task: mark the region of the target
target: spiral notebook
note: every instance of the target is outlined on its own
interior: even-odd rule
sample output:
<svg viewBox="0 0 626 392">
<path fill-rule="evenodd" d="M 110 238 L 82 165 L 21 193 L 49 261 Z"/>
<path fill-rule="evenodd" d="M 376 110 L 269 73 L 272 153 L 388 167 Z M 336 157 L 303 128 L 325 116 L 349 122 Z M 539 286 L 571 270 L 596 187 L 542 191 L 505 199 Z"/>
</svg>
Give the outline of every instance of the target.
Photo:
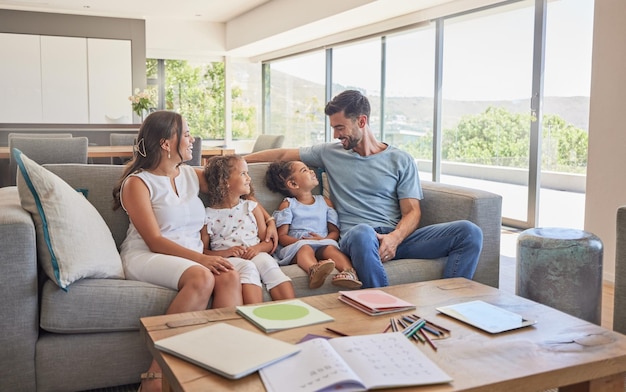
<svg viewBox="0 0 626 392">
<path fill-rule="evenodd" d="M 297 345 L 303 350 L 293 356 L 261 369 L 259 373 L 267 392 L 279 392 L 348 391 L 359 391 L 375 389 L 387 389 L 411 386 L 447 383 L 453 381 L 449 375 L 400 332 L 352 336 L 329 339 L 311 339 Z"/>
</svg>

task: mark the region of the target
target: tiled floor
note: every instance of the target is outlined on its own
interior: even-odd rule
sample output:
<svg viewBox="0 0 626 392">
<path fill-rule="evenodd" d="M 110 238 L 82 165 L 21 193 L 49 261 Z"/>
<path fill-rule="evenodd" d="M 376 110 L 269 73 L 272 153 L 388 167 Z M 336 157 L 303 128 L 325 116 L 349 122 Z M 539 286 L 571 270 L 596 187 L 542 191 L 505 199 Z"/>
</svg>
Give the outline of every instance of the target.
<svg viewBox="0 0 626 392">
<path fill-rule="evenodd" d="M 516 275 L 516 265 L 517 237 L 522 230 L 511 229 L 503 227 L 501 238 L 500 277 L 499 288 L 511 293 L 515 293 Z M 612 283 L 604 282 L 602 296 L 602 310 L 601 325 L 608 329 L 612 329 L 613 317 L 613 299 L 614 287 Z"/>
</svg>

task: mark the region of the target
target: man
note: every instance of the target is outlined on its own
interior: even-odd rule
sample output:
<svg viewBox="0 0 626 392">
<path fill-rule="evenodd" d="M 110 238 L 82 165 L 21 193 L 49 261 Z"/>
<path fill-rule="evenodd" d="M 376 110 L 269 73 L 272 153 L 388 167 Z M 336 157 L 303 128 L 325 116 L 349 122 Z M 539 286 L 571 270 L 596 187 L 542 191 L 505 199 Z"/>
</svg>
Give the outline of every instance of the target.
<svg viewBox="0 0 626 392">
<path fill-rule="evenodd" d="M 423 196 L 415 160 L 407 153 L 377 140 L 369 126 L 370 106 L 368 99 L 358 91 L 347 90 L 334 97 L 325 107 L 335 137 L 341 143 L 327 143 L 296 149 L 275 149 L 246 155 L 247 162 L 262 162 L 276 160 L 300 160 L 308 165 L 322 168 L 327 172 L 332 200 L 338 212 L 341 228 L 340 249 L 349 256 L 363 284 L 363 288 L 388 286 L 388 280 L 383 263 L 398 258 L 420 258 L 433 259 L 448 256 L 442 277 L 473 277 L 482 247 L 482 232 L 479 227 L 468 221 L 458 221 L 418 228 L 421 213 L 419 201 Z"/>
</svg>

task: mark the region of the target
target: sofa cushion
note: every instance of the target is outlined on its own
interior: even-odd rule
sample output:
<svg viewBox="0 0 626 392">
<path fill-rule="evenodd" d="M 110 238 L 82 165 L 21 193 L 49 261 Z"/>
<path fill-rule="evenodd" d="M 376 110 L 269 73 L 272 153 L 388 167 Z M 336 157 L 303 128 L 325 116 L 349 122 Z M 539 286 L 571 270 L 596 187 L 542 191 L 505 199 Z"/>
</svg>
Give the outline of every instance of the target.
<svg viewBox="0 0 626 392">
<path fill-rule="evenodd" d="M 38 260 L 48 277 L 64 290 L 75 281 L 84 278 L 125 278 L 120 257 L 109 229 L 95 208 L 90 204 L 82 193 L 78 192 L 58 177 L 33 161 L 19 151 L 15 149 L 18 168 L 17 187 L 22 207 L 32 215 L 36 230 Z"/>
<path fill-rule="evenodd" d="M 164 314 L 177 293 L 177 291 L 143 282 L 131 280 L 109 279 L 83 279 L 74 283 L 68 293 L 64 291 L 48 280 L 43 287 L 41 297 L 40 327 L 49 332 L 70 334 L 71 333 L 91 333 L 129 331 L 138 330 L 140 325 L 139 318 Z"/>
<path fill-rule="evenodd" d="M 112 191 L 118 181 L 121 177 L 125 166 L 121 165 L 97 164 L 44 164 L 43 167 L 58 176 L 75 189 L 85 190 L 89 201 L 96 209 L 107 224 L 119 249 L 125 237 L 129 224 L 129 219 L 122 207 L 114 211 L 112 207 L 113 203 Z"/>
</svg>

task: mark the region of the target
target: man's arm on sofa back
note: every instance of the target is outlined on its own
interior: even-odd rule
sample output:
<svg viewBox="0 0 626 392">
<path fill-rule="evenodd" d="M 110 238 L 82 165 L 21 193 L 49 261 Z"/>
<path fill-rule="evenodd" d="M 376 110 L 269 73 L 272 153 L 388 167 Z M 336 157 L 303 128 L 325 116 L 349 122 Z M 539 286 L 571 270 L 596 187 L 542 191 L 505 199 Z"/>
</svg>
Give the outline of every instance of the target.
<svg viewBox="0 0 626 392">
<path fill-rule="evenodd" d="M 420 223 L 420 227 L 457 220 L 468 220 L 479 226 L 483 233 L 483 247 L 474 279 L 479 282 L 495 287 L 499 286 L 499 273 L 502 196 L 493 193 L 476 189 L 427 181 L 421 181 L 424 194 L 424 198 L 421 202 L 422 217 Z"/>
</svg>

